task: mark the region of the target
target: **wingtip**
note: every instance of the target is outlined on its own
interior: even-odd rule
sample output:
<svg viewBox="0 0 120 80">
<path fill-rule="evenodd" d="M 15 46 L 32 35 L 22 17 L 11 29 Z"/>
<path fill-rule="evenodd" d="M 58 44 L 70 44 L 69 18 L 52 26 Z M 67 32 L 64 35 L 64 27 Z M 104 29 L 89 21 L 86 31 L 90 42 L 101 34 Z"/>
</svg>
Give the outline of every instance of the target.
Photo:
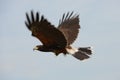
<svg viewBox="0 0 120 80">
<path fill-rule="evenodd" d="M 39 12 L 36 12 L 36 21 L 39 22 Z"/>
<path fill-rule="evenodd" d="M 34 13 L 32 9 L 31 11 L 31 15 L 33 23 L 35 21 L 34 17 Z"/>
<path fill-rule="evenodd" d="M 31 10 L 31 14 L 35 13 L 34 12 L 34 10 Z"/>
</svg>

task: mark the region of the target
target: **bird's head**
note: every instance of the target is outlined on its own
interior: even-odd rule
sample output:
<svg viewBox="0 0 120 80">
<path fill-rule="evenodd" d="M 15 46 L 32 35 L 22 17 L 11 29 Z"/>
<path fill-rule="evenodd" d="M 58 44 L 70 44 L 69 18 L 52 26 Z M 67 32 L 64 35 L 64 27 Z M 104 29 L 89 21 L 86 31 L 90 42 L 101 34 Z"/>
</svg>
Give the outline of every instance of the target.
<svg viewBox="0 0 120 80">
<path fill-rule="evenodd" d="M 38 45 L 34 47 L 33 50 L 37 50 L 41 51 L 43 47 L 42 45 Z"/>
</svg>

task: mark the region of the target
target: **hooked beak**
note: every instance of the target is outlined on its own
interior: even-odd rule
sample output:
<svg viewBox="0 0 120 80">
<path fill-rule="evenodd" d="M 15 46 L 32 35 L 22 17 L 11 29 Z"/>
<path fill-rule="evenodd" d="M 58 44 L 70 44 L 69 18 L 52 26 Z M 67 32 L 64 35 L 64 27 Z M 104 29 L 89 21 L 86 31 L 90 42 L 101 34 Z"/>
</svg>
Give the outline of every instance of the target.
<svg viewBox="0 0 120 80">
<path fill-rule="evenodd" d="M 33 52 L 35 50 L 38 50 L 38 47 L 37 46 L 33 48 Z"/>
</svg>

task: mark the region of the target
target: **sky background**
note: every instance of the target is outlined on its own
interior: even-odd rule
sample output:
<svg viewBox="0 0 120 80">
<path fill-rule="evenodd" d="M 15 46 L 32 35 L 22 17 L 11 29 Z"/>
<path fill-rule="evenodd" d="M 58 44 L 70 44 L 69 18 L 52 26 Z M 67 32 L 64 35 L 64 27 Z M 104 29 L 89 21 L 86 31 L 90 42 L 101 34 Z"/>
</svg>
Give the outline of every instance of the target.
<svg viewBox="0 0 120 80">
<path fill-rule="evenodd" d="M 120 80 L 120 4 L 120 0 L 0 0 L 0 55 L 0 80 Z M 42 44 L 36 38 L 32 37 L 31 38 L 31 33 L 26 27 L 24 23 L 25 19 L 26 21 L 25 14 L 26 12 L 30 12 L 31 10 L 38 11 L 46 17 L 50 22 L 56 26 L 58 25 L 59 20 L 62 16 L 62 14 L 69 11 L 73 11 L 80 14 L 80 21 L 81 29 L 78 37 L 76 41 L 76 42 L 72 45 L 76 47 L 85 46 L 93 46 L 94 53 L 93 54 L 90 58 L 84 61 L 80 61 L 76 59 L 70 55 L 65 56 L 61 54 L 57 57 L 52 53 L 46 53 L 37 51 L 33 51 L 33 47 L 34 47 L 39 44 Z"/>
</svg>

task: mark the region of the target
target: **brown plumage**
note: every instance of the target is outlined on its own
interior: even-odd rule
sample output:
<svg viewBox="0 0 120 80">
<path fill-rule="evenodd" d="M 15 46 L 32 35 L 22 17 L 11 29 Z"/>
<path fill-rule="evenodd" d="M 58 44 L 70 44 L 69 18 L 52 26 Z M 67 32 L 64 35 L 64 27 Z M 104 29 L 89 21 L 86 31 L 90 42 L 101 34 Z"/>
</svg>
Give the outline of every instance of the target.
<svg viewBox="0 0 120 80">
<path fill-rule="evenodd" d="M 58 28 L 64 35 L 66 37 L 66 40 L 67 40 L 67 45 L 69 45 L 72 44 L 75 40 L 76 39 L 79 31 L 80 25 L 79 25 L 79 15 L 73 15 L 73 12 L 70 13 L 69 12 L 67 13 L 66 18 L 64 13 L 62 18 L 62 20 L 60 20 Z M 73 16 L 72 15 L 73 15 Z"/>
<path fill-rule="evenodd" d="M 69 11 L 67 14 L 63 14 L 63 16 L 61 20 L 59 22 L 58 28 L 54 27 L 54 25 L 53 25 L 45 18 L 44 17 L 42 14 L 40 18 L 40 16 L 38 12 L 34 15 L 33 11 L 31 11 L 31 19 L 27 12 L 26 15 L 27 21 L 25 21 L 25 23 L 28 29 L 32 32 L 32 36 L 33 36 L 39 39 L 43 44 L 44 45 L 39 45 L 34 48 L 34 50 L 37 50 L 45 52 L 53 52 L 57 55 L 61 53 L 66 54 L 71 54 L 78 59 L 83 60 L 89 58 L 89 55 L 92 53 L 90 48 L 86 47 L 87 48 L 73 48 L 71 45 L 75 40 L 77 38 L 80 26 L 79 23 L 79 15 L 73 15 L 73 12 L 69 13 Z"/>
</svg>

